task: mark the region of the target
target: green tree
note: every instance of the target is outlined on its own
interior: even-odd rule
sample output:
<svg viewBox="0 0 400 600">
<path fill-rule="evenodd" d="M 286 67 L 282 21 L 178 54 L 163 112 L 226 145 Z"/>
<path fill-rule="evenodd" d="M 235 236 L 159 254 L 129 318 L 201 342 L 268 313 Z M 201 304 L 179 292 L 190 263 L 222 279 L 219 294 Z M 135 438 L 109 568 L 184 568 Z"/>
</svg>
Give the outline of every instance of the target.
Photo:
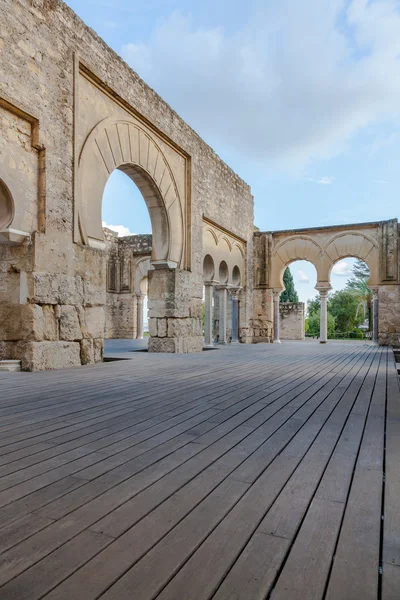
<svg viewBox="0 0 400 600">
<path fill-rule="evenodd" d="M 359 324 L 363 323 L 363 318 L 358 309 L 359 303 L 358 297 L 351 291 L 347 289 L 336 291 L 328 299 L 328 311 L 335 319 L 335 331 L 342 333 L 353 332 Z"/>
<path fill-rule="evenodd" d="M 297 303 L 299 301 L 297 292 L 295 288 L 294 283 L 293 277 L 289 268 L 287 267 L 284 273 L 283 278 L 283 282 L 285 286 L 285 291 L 281 294 L 280 298 L 280 302 L 293 302 Z"/>
<path fill-rule="evenodd" d="M 320 311 L 321 302 L 320 300 L 320 296 L 319 294 L 312 300 L 308 300 L 307 303 L 307 313 L 308 317 L 310 317 L 317 312 Z"/>
<path fill-rule="evenodd" d="M 312 336 L 319 337 L 320 333 L 320 309 L 318 309 L 306 318 L 306 328 L 307 334 Z M 328 335 L 334 333 L 335 329 L 335 319 L 332 314 L 328 312 L 327 319 L 327 323 Z"/>
<path fill-rule="evenodd" d="M 364 318 L 368 317 L 368 328 L 370 332 L 372 329 L 372 293 L 367 284 L 370 274 L 368 266 L 361 260 L 357 260 L 354 265 L 352 271 L 353 277 L 347 282 L 346 289 L 352 292 L 358 300 L 357 314 L 361 312 Z"/>
</svg>

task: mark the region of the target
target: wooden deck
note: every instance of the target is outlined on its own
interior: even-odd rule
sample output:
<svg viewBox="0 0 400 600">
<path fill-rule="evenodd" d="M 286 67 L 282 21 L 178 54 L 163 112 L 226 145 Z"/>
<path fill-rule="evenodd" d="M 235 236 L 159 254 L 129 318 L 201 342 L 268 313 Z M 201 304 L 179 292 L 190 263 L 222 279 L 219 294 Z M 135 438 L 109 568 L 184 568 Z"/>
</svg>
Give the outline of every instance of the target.
<svg viewBox="0 0 400 600">
<path fill-rule="evenodd" d="M 274 600 L 400 600 L 400 395 L 392 351 L 367 344 L 288 343 L 280 345 L 236 346 L 189 356 L 134 354 L 133 360 L 108 363 L 96 367 L 32 374 L 0 374 L 0 600 L 151 600 L 250 600 L 270 598 Z"/>
</svg>

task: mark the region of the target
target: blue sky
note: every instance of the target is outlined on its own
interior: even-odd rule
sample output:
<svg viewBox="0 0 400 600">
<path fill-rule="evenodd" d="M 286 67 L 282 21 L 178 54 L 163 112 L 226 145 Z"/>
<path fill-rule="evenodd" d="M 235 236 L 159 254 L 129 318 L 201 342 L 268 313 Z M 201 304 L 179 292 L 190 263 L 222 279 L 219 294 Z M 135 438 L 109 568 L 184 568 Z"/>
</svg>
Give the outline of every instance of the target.
<svg viewBox="0 0 400 600">
<path fill-rule="evenodd" d="M 400 112 L 400 0 L 250 0 L 246 3 L 238 0 L 146 0 L 69 0 L 69 5 L 181 115 L 251 187 L 255 198 L 255 222 L 263 230 L 270 230 L 388 219 L 399 216 Z M 146 208 L 134 186 L 123 174 L 115 173 L 110 179 L 104 195 L 103 219 L 106 223 L 140 233 L 149 231 L 150 225 Z M 297 263 L 291 267 L 302 299 L 313 296 L 313 267 Z M 347 276 L 338 273 L 332 283 L 335 288 L 343 287 Z"/>
</svg>

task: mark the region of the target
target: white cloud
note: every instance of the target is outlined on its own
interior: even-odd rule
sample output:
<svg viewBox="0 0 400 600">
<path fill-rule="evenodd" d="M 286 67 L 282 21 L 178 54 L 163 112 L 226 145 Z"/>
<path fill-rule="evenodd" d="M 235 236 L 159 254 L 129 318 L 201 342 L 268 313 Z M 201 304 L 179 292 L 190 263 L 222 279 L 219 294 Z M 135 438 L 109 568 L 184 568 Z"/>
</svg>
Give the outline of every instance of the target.
<svg viewBox="0 0 400 600">
<path fill-rule="evenodd" d="M 332 271 L 335 275 L 348 277 L 352 274 L 351 265 L 346 261 L 343 261 L 336 263 L 333 268 Z"/>
<path fill-rule="evenodd" d="M 135 235 L 128 228 L 122 225 L 112 225 L 108 224 L 104 221 L 102 221 L 102 224 L 103 228 L 107 228 L 117 233 L 118 233 L 118 237 L 122 237 L 131 235 Z"/>
<path fill-rule="evenodd" d="M 158 23 L 147 42 L 127 44 L 122 49 L 122 55 L 141 76 L 153 87 L 202 135 L 213 144 L 234 149 L 254 162 L 277 161 L 299 167 L 311 160 L 331 157 L 343 150 L 354 135 L 369 124 L 396 119 L 400 116 L 400 71 L 398 57 L 400 53 L 400 17 L 397 0 L 317 0 L 266 2 L 250 1 L 249 15 L 243 14 L 241 30 L 227 33 L 222 27 L 202 28 L 195 25 L 190 17 L 177 11 Z"/>
<path fill-rule="evenodd" d="M 312 182 L 323 185 L 330 185 L 333 183 L 334 179 L 335 178 L 331 177 L 324 176 L 318 179 L 314 178 L 307 178 L 307 181 Z"/>
<path fill-rule="evenodd" d="M 297 272 L 298 279 L 296 280 L 300 283 L 309 283 L 310 281 L 309 277 L 307 275 L 302 269 L 298 269 Z"/>
</svg>

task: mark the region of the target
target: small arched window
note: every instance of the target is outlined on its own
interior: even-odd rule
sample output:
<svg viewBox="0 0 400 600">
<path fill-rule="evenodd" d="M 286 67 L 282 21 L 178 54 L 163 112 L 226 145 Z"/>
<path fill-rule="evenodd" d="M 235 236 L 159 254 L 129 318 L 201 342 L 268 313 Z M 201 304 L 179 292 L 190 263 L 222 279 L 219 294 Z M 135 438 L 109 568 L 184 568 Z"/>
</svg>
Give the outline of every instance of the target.
<svg viewBox="0 0 400 600">
<path fill-rule="evenodd" d="M 14 216 L 14 202 L 10 191 L 1 178 L 0 181 L 0 231 L 3 231 L 9 227 L 13 220 Z"/>
</svg>

